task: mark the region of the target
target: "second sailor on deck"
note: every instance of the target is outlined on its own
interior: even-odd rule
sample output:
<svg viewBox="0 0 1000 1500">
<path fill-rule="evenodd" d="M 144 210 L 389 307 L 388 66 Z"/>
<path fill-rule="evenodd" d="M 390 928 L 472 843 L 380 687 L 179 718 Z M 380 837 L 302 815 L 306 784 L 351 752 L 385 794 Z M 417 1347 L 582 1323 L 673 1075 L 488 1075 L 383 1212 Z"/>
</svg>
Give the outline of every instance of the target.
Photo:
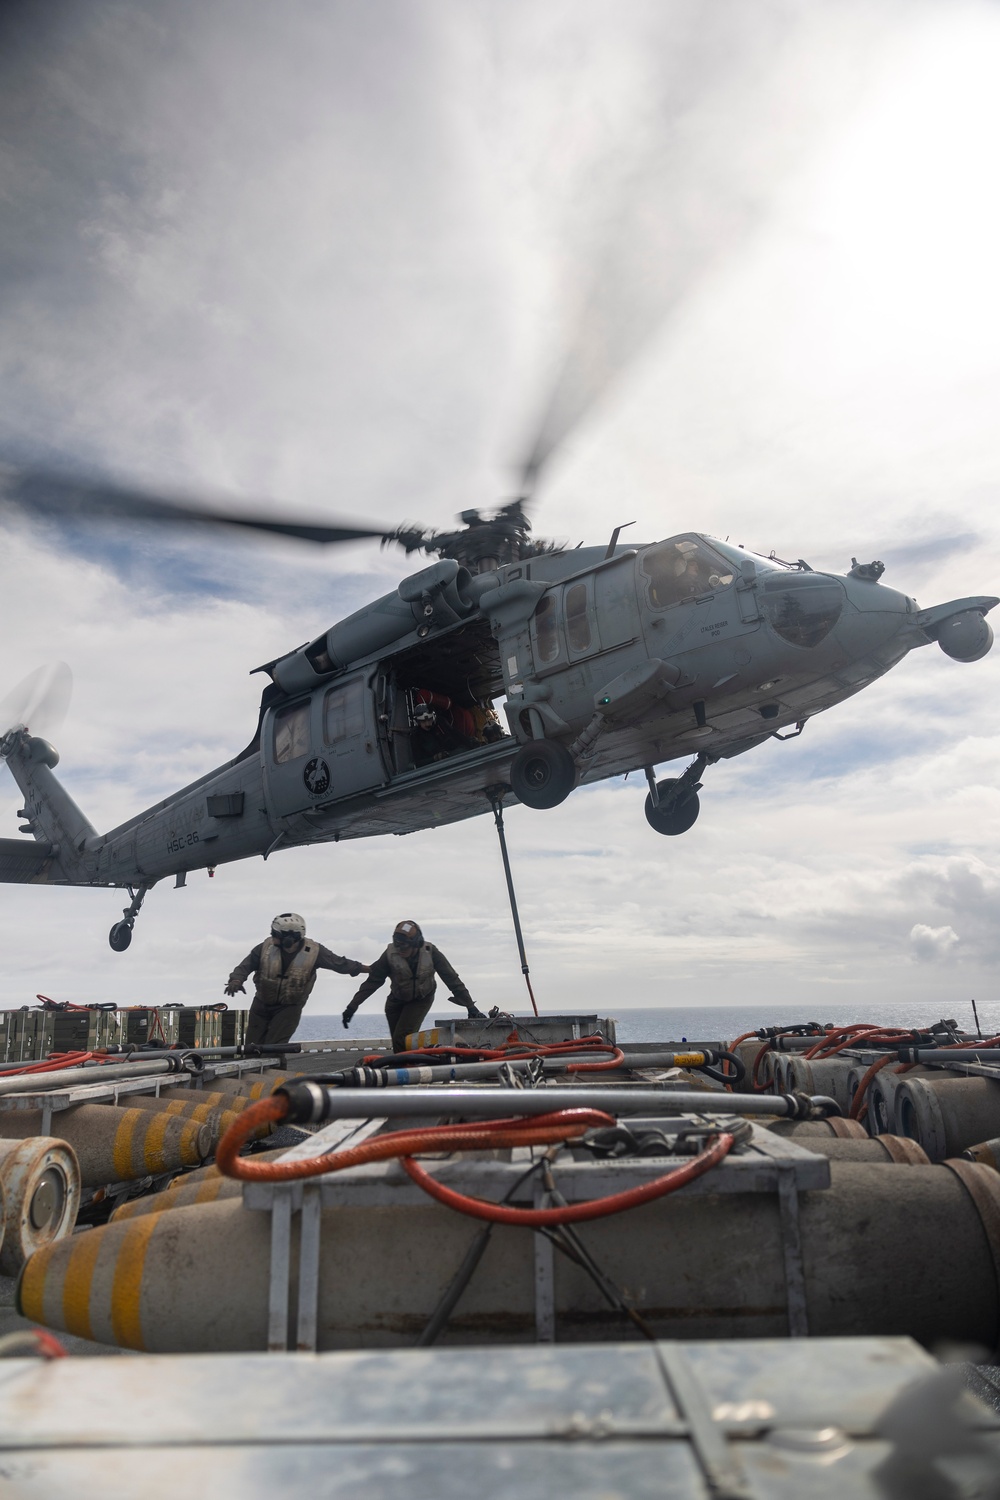
<svg viewBox="0 0 1000 1500">
<path fill-rule="evenodd" d="M 452 1003 L 465 1007 L 470 1017 L 481 1016 L 465 985 L 447 959 L 433 944 L 425 942 L 421 929 L 414 921 L 399 922 L 384 954 L 370 966 L 368 977 L 359 988 L 342 1017 L 345 1029 L 365 999 L 390 979 L 391 985 L 385 1008 L 394 1051 L 404 1050 L 406 1036 L 419 1029 L 430 1009 L 436 988 L 436 975 L 440 977 L 451 992 Z"/>
</svg>

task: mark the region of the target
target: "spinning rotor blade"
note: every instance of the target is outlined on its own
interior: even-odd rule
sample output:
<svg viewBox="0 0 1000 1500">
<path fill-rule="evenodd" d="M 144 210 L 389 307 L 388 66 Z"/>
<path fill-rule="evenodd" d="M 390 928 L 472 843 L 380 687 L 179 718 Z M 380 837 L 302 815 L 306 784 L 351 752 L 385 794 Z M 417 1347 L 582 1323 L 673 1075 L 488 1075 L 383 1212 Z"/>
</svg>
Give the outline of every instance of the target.
<svg viewBox="0 0 1000 1500">
<path fill-rule="evenodd" d="M 36 734 L 46 736 L 59 727 L 65 718 L 72 697 L 72 673 L 66 662 L 55 662 L 37 669 L 22 680 L 0 703 L 0 740 L 13 728 L 23 725 Z"/>
<path fill-rule="evenodd" d="M 79 479 L 53 471 L 31 469 L 6 472 L 0 494 L 0 502 L 28 514 L 80 521 L 101 520 L 149 521 L 180 527 L 205 525 L 232 526 L 322 544 L 335 544 L 361 539 L 387 539 L 393 535 L 390 529 L 355 523 L 332 525 L 309 521 L 297 522 L 255 514 L 212 509 L 168 499 L 138 489 L 105 482 Z"/>
<path fill-rule="evenodd" d="M 55 662 L 37 669 L 21 681 L 0 703 L 0 742 L 11 729 L 23 724 L 37 734 L 47 738 L 61 725 L 67 713 L 72 694 L 72 673 L 66 662 Z M 6 765 L 6 757 L 0 752 L 0 809 L 6 810 L 21 796 Z"/>
<path fill-rule="evenodd" d="M 588 267 L 572 292 L 555 372 L 517 468 L 522 496 L 530 497 L 544 468 L 558 448 L 718 266 L 746 246 L 753 233 L 773 214 L 780 192 L 833 125 L 843 121 L 906 14 L 889 0 L 801 5 L 795 0 L 775 0 L 765 8 L 718 0 L 708 23 L 705 8 L 689 0 L 652 11 L 656 35 L 649 38 L 650 69 L 636 102 L 626 148 L 620 138 L 605 145 L 606 162 L 596 161 L 595 177 L 613 161 L 608 176 L 616 185 L 609 195 L 593 190 L 590 201 L 609 205 L 604 217 L 566 235 L 576 245 L 589 240 Z"/>
<path fill-rule="evenodd" d="M 49 661 L 48 666 L 41 666 L 26 676 L 0 702 L 0 742 L 9 731 L 22 724 L 45 740 L 64 720 L 73 692 L 73 674 L 63 661 Z M 21 795 L 7 768 L 6 758 L 0 753 L 0 808 L 6 809 Z"/>
</svg>

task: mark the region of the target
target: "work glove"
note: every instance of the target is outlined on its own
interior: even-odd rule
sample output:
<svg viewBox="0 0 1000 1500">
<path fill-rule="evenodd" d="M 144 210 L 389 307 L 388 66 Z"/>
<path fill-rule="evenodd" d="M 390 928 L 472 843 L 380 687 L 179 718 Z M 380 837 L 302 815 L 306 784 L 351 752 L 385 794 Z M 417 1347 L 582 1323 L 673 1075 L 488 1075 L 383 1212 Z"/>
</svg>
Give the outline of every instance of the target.
<svg viewBox="0 0 1000 1500">
<path fill-rule="evenodd" d="M 353 963 L 347 971 L 350 977 L 356 977 L 361 974 L 370 972 L 370 966 L 360 963 Z"/>
<path fill-rule="evenodd" d="M 467 1012 L 469 1019 L 487 1019 L 486 1015 L 478 1009 L 474 1002 L 467 1007 Z"/>
<path fill-rule="evenodd" d="M 344 1029 L 348 1029 L 354 1014 L 354 1012 L 350 1006 L 342 1013 L 342 1024 Z"/>
<path fill-rule="evenodd" d="M 225 986 L 224 993 L 229 996 L 233 996 L 237 993 L 245 993 L 245 988 L 242 984 L 238 986 L 230 982 Z"/>
</svg>

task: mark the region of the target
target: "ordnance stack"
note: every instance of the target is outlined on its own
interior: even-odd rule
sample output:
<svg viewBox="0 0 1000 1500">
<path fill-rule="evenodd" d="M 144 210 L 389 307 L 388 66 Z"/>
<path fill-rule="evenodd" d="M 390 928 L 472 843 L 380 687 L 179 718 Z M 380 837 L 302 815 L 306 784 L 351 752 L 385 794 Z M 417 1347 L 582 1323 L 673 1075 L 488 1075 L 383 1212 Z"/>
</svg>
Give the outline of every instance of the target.
<svg viewBox="0 0 1000 1500">
<path fill-rule="evenodd" d="M 28 1007 L 0 1012 L 0 1065 L 14 1066 L 43 1060 L 53 1053 L 116 1050 L 123 1048 L 176 1047 L 199 1049 L 243 1046 L 248 1011 L 208 1007 L 116 1007 L 102 1006 L 68 1008 Z"/>
</svg>

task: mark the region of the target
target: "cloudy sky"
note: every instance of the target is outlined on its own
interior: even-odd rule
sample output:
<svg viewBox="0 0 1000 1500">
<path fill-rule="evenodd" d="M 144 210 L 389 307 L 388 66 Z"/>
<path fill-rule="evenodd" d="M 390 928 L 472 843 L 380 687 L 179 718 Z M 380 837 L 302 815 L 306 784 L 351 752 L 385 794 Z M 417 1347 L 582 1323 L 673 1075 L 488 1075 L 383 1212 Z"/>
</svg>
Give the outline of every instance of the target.
<svg viewBox="0 0 1000 1500">
<path fill-rule="evenodd" d="M 0 462 L 60 462 L 210 499 L 230 496 L 295 511 L 447 525 L 458 510 L 508 497 L 529 451 L 544 456 L 537 531 L 598 544 L 625 520 L 646 540 L 693 528 L 836 570 L 879 556 L 891 583 L 926 604 L 1000 589 L 1000 208 L 994 188 L 1000 129 L 1000 8 L 961 0 L 727 0 L 422 0 L 267 4 L 260 0 L 34 0 L 0 12 Z M 642 774 L 581 791 L 553 812 L 511 811 L 508 828 L 536 992 L 544 1009 L 701 1004 L 872 1002 L 995 998 L 1000 939 L 999 653 L 965 668 L 930 646 L 790 744 L 773 743 L 708 773 L 698 826 L 676 842 L 647 829 Z M 406 559 L 356 543 L 328 556 L 293 544 L 62 530 L 5 516 L 0 524 L 0 695 L 39 663 L 64 658 L 75 675 L 74 704 L 56 738 L 64 781 L 96 826 L 110 827 L 237 752 L 252 733 L 261 681 L 248 673 L 396 584 Z M 342 953 L 373 959 L 398 918 L 415 917 L 458 967 L 481 1005 L 524 1003 L 494 836 L 485 818 L 448 831 L 280 854 L 152 892 L 127 955 L 112 955 L 105 934 L 123 904 L 117 893 L 6 886 L 0 892 L 0 1004 L 34 998 L 209 1002 L 278 909 L 302 910 L 313 934 Z M 324 976 L 310 1009 L 340 1011 L 354 986 Z M 0 783 L 1 835 L 15 834 L 16 788 Z"/>
</svg>

